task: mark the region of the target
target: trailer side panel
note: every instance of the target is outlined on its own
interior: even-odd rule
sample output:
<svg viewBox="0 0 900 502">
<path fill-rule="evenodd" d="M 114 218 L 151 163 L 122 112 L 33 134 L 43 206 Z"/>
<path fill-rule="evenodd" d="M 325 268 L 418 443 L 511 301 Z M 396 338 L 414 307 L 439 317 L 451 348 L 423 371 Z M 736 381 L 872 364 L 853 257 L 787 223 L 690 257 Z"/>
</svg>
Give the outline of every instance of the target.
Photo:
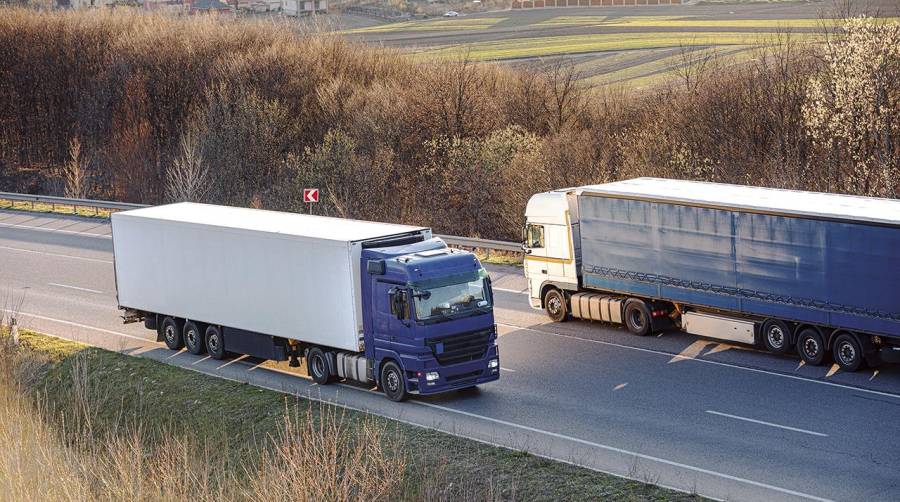
<svg viewBox="0 0 900 502">
<path fill-rule="evenodd" d="M 900 337 L 900 294 L 896 293 L 900 278 L 900 227 L 779 215 L 747 211 L 583 193 L 579 198 L 580 231 L 584 287 L 728 310 L 751 315 L 789 319 Z"/>
</svg>

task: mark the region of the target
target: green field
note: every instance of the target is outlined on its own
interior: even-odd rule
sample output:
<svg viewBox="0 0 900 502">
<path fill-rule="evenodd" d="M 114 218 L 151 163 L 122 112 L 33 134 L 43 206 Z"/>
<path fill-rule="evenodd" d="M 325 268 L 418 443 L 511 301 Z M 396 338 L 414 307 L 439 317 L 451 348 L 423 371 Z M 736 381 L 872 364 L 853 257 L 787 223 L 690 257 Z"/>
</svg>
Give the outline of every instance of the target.
<svg viewBox="0 0 900 502">
<path fill-rule="evenodd" d="M 481 61 L 544 57 L 594 52 L 654 49 L 659 48 L 700 47 L 713 46 L 717 47 L 732 46 L 762 45 L 773 42 L 778 35 L 770 33 L 716 32 L 662 32 L 599 34 L 526 38 L 480 42 L 465 45 L 435 48 L 411 52 L 416 60 L 452 60 L 467 56 L 470 60 Z M 796 39 L 810 41 L 816 40 L 821 36 L 813 33 L 793 34 Z"/>
<path fill-rule="evenodd" d="M 774 44 L 789 35 L 793 41 L 814 42 L 822 39 L 824 33 L 838 26 L 839 20 L 815 17 L 815 6 L 805 7 L 799 4 L 794 12 L 783 18 L 742 18 L 724 6 L 712 6 L 690 11 L 698 15 L 616 15 L 608 9 L 580 10 L 571 13 L 569 9 L 542 9 L 392 23 L 344 33 L 366 41 L 377 41 L 406 52 L 412 60 L 429 63 L 467 59 L 484 62 L 514 62 L 518 65 L 531 63 L 539 67 L 558 60 L 575 67 L 589 84 L 598 86 L 613 85 L 640 87 L 659 85 L 676 76 L 675 70 L 691 60 L 674 53 L 681 50 L 714 52 L 719 65 L 740 64 L 750 59 L 751 49 Z M 894 16 L 883 21 L 897 21 Z"/>
</svg>

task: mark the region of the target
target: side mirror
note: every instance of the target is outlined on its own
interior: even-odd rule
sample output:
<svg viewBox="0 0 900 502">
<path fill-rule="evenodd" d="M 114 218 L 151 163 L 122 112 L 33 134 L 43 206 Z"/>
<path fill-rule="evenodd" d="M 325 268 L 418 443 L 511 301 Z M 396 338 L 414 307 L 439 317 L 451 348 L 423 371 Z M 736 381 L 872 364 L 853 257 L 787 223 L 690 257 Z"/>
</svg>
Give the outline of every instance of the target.
<svg viewBox="0 0 900 502">
<path fill-rule="evenodd" d="M 386 271 L 386 265 L 384 260 L 367 260 L 367 273 L 370 275 L 384 275 Z"/>
</svg>

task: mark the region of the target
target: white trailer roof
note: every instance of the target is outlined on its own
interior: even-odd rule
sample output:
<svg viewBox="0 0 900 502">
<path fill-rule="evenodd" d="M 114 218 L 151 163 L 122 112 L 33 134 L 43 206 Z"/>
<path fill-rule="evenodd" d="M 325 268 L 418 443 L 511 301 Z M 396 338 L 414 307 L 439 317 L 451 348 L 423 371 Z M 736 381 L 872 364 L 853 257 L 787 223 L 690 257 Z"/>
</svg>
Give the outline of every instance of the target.
<svg viewBox="0 0 900 502">
<path fill-rule="evenodd" d="M 361 241 L 422 230 L 427 228 L 394 224 L 318 216 L 245 208 L 184 202 L 138 209 L 116 214 L 134 217 L 248 230 L 319 239 L 347 242 Z"/>
<path fill-rule="evenodd" d="M 714 183 L 653 178 L 639 178 L 598 185 L 591 185 L 575 188 L 579 193 L 615 196 L 637 199 L 648 199 L 668 202 L 739 209 L 755 212 L 781 214 L 824 219 L 844 220 L 893 225 L 900 225 L 900 200 L 745 186 Z"/>
</svg>

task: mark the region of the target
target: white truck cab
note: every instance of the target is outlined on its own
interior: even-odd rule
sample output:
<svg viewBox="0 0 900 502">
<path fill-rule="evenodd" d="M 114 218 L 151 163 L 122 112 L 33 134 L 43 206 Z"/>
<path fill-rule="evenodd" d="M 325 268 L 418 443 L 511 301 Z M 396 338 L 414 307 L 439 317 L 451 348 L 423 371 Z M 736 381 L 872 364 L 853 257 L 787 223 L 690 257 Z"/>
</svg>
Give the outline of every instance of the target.
<svg viewBox="0 0 900 502">
<path fill-rule="evenodd" d="M 546 292 L 554 287 L 562 290 L 579 291 L 580 255 L 577 248 L 580 244 L 578 233 L 577 189 L 563 189 L 532 195 L 526 207 L 526 223 L 523 229 L 524 271 L 528 282 L 530 304 L 533 308 L 543 309 Z"/>
</svg>

